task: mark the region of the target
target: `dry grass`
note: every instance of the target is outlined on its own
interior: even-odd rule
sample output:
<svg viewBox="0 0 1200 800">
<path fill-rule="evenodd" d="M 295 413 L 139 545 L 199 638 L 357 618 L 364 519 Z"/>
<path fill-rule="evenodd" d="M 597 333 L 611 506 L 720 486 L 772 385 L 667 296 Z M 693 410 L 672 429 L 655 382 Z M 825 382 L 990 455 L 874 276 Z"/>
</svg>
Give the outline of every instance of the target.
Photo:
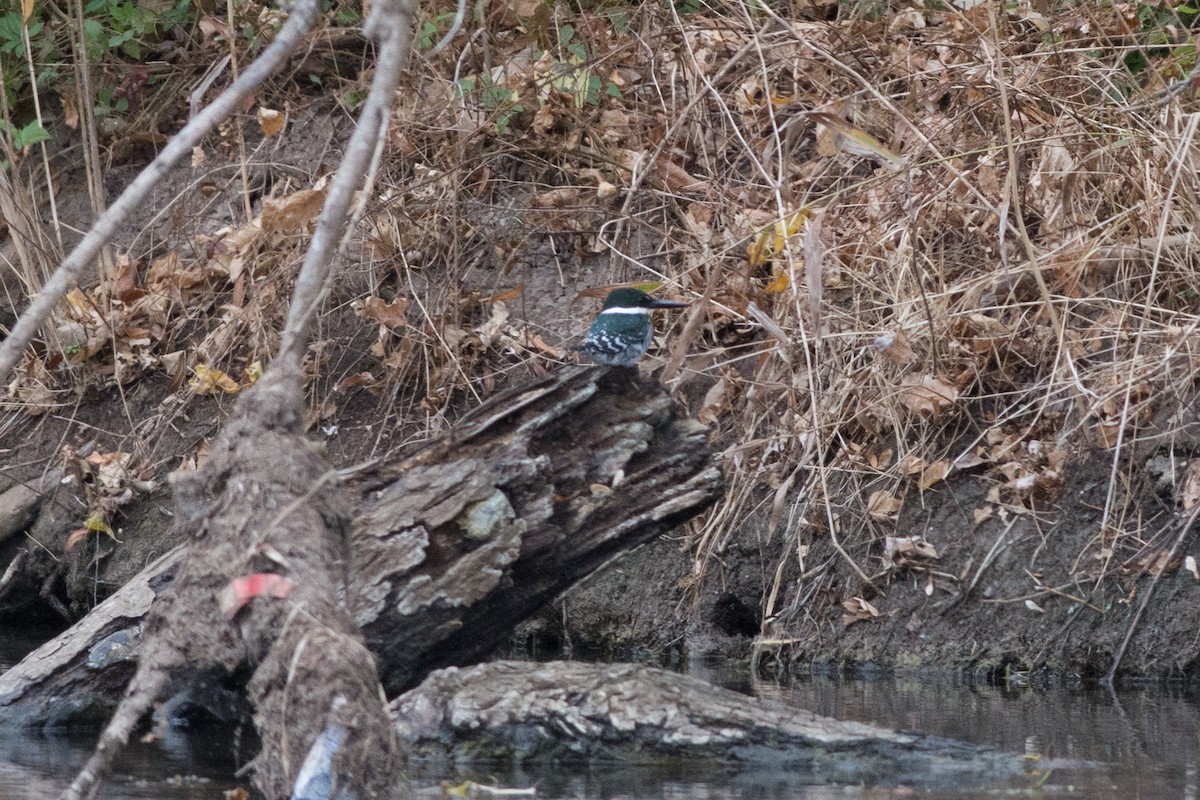
<svg viewBox="0 0 1200 800">
<path fill-rule="evenodd" d="M 385 169 L 361 215 L 363 233 L 313 359 L 315 409 L 328 411 L 354 393 L 370 393 L 374 425 L 424 436 L 516 374 L 553 367 L 561 341 L 582 331 L 592 307 L 575 299 L 580 288 L 623 281 L 661 280 L 670 294 L 700 301 L 675 325 L 668 379 L 724 442 L 729 497 L 693 534 L 696 582 L 749 525 L 767 541 L 786 536 L 785 557 L 804 571 L 809 544 L 828 536 L 842 565 L 867 583 L 881 579 L 878 547 L 904 502 L 960 471 L 988 469 L 998 480 L 990 504 L 997 513 L 1035 514 L 1061 489 L 1064 460 L 1083 447 L 1100 447 L 1112 468 L 1101 529 L 1075 561 L 1096 579 L 1153 544 L 1121 492 L 1127 455 L 1191 398 L 1200 340 L 1200 276 L 1191 235 L 1200 206 L 1194 101 L 1189 94 L 1155 95 L 1189 68 L 1195 49 L 1147 46 L 1153 33 L 1190 42 L 1191 31 L 1165 17 L 1138 21 L 1136 8 L 1069 5 L 1052 18 L 1028 8 L 921 11 L 900 7 L 872 20 L 865 6 L 841 6 L 842 19 L 815 21 L 746 5 L 708 5 L 686 14 L 651 3 L 596 12 L 532 4 L 521 20 L 508 5 L 492 6 L 431 61 L 415 63 L 391 130 Z M 161 276 L 175 311 L 224 308 L 228 324 L 199 334 L 165 316 L 162 339 L 183 352 L 185 364 L 210 363 L 233 375 L 271 350 L 293 251 L 248 233 L 257 267 L 236 314 L 223 305 L 237 280 L 212 247 Z M 799 615 L 809 596 L 780 563 L 765 591 L 768 615 Z M 156 370 L 165 354 L 150 347 L 138 363 Z M 373 432 L 364 449 L 379 453 L 395 445 Z M 29 401 L 31 389 L 18 381 L 14 397 Z"/>
<path fill-rule="evenodd" d="M 812 540 L 827 536 L 847 568 L 868 584 L 884 575 L 876 547 L 905 501 L 963 469 L 991 469 L 999 485 L 982 513 L 1028 513 L 1047 506 L 1062 485 L 1064 461 L 1082 447 L 1099 446 L 1111 460 L 1111 485 L 1100 531 L 1076 562 L 1096 579 L 1152 545 L 1124 503 L 1122 465 L 1147 425 L 1178 410 L 1192 392 L 1198 300 L 1192 229 L 1196 208 L 1193 101 L 1153 93 L 1187 66 L 1165 50 L 1145 50 L 1153 31 L 1119 12 L 1072 7 L 1049 20 L 1028 9 L 997 16 L 985 6 L 967 13 L 899 10 L 883 19 L 824 22 L 782 19 L 760 9 L 722 6 L 684 15 L 644 5 L 621 34 L 601 14 L 567 15 L 577 37 L 584 30 L 590 74 L 619 83 L 620 95 L 593 108 L 562 91 L 558 74 L 569 55 L 551 46 L 538 58 L 493 18 L 456 57 L 455 74 L 480 80 L 492 46 L 491 83 L 517 93 L 524 107 L 495 135 L 505 110 L 483 100 L 455 102 L 448 55 L 423 73 L 425 93 L 401 114 L 396 143 L 411 171 L 396 176 L 398 240 L 439 255 L 457 283 L 471 284 L 471 258 L 502 267 L 538 233 L 569 235 L 579 252 L 609 259 L 585 275 L 594 282 L 661 279 L 676 294 L 704 299 L 680 336 L 689 353 L 672 379 L 727 443 L 728 499 L 694 535 L 696 582 L 749 523 L 789 542 L 782 550 L 801 564 Z M 768 616 L 803 606 L 804 580 L 789 598 L 781 564 L 766 592 Z M 561 43 L 565 19 L 549 18 L 542 33 Z M 529 281 L 539 293 L 554 284 L 543 264 Z M 1134 75 L 1125 66 L 1140 51 L 1150 65 Z M 620 203 L 602 198 L 606 183 L 621 187 Z M 509 219 L 530 225 L 513 234 Z"/>
</svg>

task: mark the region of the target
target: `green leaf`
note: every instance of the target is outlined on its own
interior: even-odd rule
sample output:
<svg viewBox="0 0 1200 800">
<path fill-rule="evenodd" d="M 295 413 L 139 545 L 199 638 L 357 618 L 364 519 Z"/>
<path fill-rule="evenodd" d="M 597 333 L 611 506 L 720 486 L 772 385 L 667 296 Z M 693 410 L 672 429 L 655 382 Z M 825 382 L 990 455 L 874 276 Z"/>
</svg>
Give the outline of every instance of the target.
<svg viewBox="0 0 1200 800">
<path fill-rule="evenodd" d="M 23 150 L 33 145 L 50 139 L 50 135 L 36 120 L 13 132 L 13 147 L 18 150 Z"/>
</svg>

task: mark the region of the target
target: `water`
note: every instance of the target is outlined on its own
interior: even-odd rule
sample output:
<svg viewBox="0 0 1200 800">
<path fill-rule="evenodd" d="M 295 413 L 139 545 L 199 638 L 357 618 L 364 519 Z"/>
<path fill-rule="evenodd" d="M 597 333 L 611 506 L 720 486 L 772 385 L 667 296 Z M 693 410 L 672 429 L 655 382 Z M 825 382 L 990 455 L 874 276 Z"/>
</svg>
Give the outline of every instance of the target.
<svg viewBox="0 0 1200 800">
<path fill-rule="evenodd" d="M 1200 800 L 1200 694 L 1179 689 L 1153 688 L 1117 692 L 1077 689 L 1007 689 L 950 679 L 883 678 L 864 681 L 815 676 L 781 683 L 753 679 L 737 668 L 714 668 L 696 663 L 690 670 L 705 679 L 756 695 L 773 706 L 803 708 L 835 718 L 872 722 L 887 727 L 983 744 L 1029 757 L 1033 773 L 1000 784 L 943 788 L 804 785 L 795 775 L 762 767 L 740 770 L 702 762 L 677 762 L 652 768 L 611 765 L 551 770 L 510 770 L 497 765 L 451 775 L 423 773 L 418 764 L 411 770 L 417 787 L 436 797 L 440 781 L 457 782 L 467 778 L 504 787 L 537 787 L 537 797 L 590 800 L 897 800 L 916 797 L 938 800 L 981 800 L 1001 797 L 1090 798 L 1121 800 Z M 249 784 L 234 775 L 240 764 L 227 737 L 218 731 L 200 735 L 173 735 L 164 740 L 130 745 L 99 794 L 108 800 L 220 800 L 227 789 Z M 0 738 L 0 800 L 30 800 L 56 797 L 89 755 L 96 731 L 68 737 L 9 735 Z M 42 635 L 0 633 L 0 670 L 12 663 Z"/>
</svg>

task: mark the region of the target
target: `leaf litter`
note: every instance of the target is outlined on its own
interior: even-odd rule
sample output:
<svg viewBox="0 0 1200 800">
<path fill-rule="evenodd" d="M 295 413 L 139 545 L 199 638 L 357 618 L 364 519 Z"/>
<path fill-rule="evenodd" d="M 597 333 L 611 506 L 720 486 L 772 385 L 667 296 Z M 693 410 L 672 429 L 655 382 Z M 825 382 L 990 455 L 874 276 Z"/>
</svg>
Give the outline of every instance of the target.
<svg viewBox="0 0 1200 800">
<path fill-rule="evenodd" d="M 888 614 L 858 592 L 866 564 L 918 564 L 888 547 L 897 519 L 961 473 L 991 482 L 985 500 L 970 511 L 977 526 L 1014 515 L 1043 516 L 1061 499 L 1066 459 L 1094 449 L 1115 465 L 1192 397 L 1200 351 L 1200 277 L 1190 231 L 1196 226 L 1193 99 L 1186 91 L 1145 106 L 1146 99 L 1185 76 L 1166 45 L 1149 52 L 1146 24 L 1117 7 L 905 9 L 875 19 L 847 4 L 827 4 L 826 19 L 804 19 L 709 5 L 686 14 L 650 3 L 613 13 L 522 2 L 496 8 L 454 47 L 414 66 L 413 85 L 399 97 L 374 195 L 360 198 L 342 299 L 331 302 L 329 340 L 312 348 L 313 419 L 330 419 L 347 397 L 364 390 L 396 424 L 429 430 L 519 375 L 555 368 L 596 307 L 589 289 L 624 283 L 660 283 L 673 297 L 705 298 L 673 386 L 727 446 L 728 500 L 692 532 L 695 565 L 703 575 L 768 488 L 772 519 L 786 520 L 784 559 L 829 542 L 843 571 L 826 571 L 830 598 L 856 621 Z M 46 414 L 82 374 L 95 386 L 123 386 L 161 372 L 179 389 L 203 395 L 236 391 L 274 350 L 292 275 L 324 195 L 318 169 L 309 182 L 289 178 L 271 188 L 250 220 L 206 229 L 162 252 L 121 256 L 117 269 L 70 294 L 43 349 L 31 353 L 5 392 L 12 414 Z M 1141 535 L 1131 493 L 1109 488 L 1100 528 L 1075 557 L 1090 579 L 1173 568 Z M 264 140 L 285 144 L 298 130 L 294 106 L 266 97 L 255 113 Z M 798 577 L 777 624 L 805 624 L 804 581 Z M 1190 471 L 1170 502 L 1189 509 L 1198 495 Z M 1125 54 L 1142 51 L 1156 68 L 1130 70 Z M 237 149 L 224 140 L 196 166 Z M 941 553 L 936 531 L 922 545 Z"/>
</svg>

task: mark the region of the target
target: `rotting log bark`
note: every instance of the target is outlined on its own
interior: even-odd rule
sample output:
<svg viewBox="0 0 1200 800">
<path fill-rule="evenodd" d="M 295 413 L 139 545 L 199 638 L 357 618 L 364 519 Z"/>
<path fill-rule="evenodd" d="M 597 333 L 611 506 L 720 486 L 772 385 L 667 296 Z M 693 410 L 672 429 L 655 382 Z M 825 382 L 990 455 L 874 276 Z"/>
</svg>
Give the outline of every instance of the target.
<svg viewBox="0 0 1200 800">
<path fill-rule="evenodd" d="M 638 381 L 626 370 L 568 368 L 490 400 L 440 439 L 397 462 L 378 465 L 354 478 L 349 587 L 353 609 L 391 694 L 413 685 L 439 666 L 473 663 L 506 637 L 515 624 L 606 561 L 697 514 L 717 497 L 722 484 L 702 425 L 676 418 L 673 404 L 660 385 Z M 65 634 L 40 648 L 0 678 L 0 724 L 58 725 L 111 712 L 133 672 L 148 612 L 172 583 L 181 561 L 178 550 L 152 565 Z M 183 499 L 185 520 L 203 518 L 207 501 Z"/>
<path fill-rule="evenodd" d="M 961 743 L 886 730 L 873 725 L 824 718 L 799 709 L 775 706 L 677 673 L 635 665 L 603 665 L 568 662 L 538 664 L 495 662 L 462 669 L 440 670 L 390 704 L 400 740 L 408 746 L 411 759 L 458 765 L 481 759 L 530 762 L 617 761 L 628 764 L 652 764 L 684 756 L 698 764 L 725 764 L 728 768 L 783 769 L 797 782 L 941 785 L 956 787 L 1019 775 L 1025 769 L 1021 757 Z"/>
<path fill-rule="evenodd" d="M 389 791 L 398 768 L 396 741 L 384 709 L 375 667 L 343 602 L 350 504 L 344 490 L 301 433 L 303 397 L 300 371 L 275 368 L 243 396 L 200 470 L 175 476 L 176 526 L 191 536 L 170 587 L 157 596 L 145 619 L 134 675 L 93 753 L 63 797 L 73 800 L 92 797 L 109 762 L 173 680 L 199 673 L 252 674 L 247 690 L 262 745 L 253 776 L 258 790 L 268 798 L 288 796 L 310 745 L 321 735 L 331 709 L 350 707 L 338 720 L 351 722 L 354 733 L 340 749 L 331 777 L 360 797 L 382 797 Z M 287 588 L 270 597 L 234 590 L 248 576 L 268 574 Z"/>
<path fill-rule="evenodd" d="M 502 395 L 475 412 L 442 441 L 363 480 L 351 554 L 356 618 L 379 662 L 384 684 L 391 695 L 411 687 L 434 668 L 478 662 L 509 636 L 515 625 L 613 557 L 641 544 L 695 516 L 718 497 L 722 477 L 711 459 L 707 428 L 676 417 L 672 400 L 658 386 L 638 382 L 632 369 L 572 368 Z"/>
</svg>

